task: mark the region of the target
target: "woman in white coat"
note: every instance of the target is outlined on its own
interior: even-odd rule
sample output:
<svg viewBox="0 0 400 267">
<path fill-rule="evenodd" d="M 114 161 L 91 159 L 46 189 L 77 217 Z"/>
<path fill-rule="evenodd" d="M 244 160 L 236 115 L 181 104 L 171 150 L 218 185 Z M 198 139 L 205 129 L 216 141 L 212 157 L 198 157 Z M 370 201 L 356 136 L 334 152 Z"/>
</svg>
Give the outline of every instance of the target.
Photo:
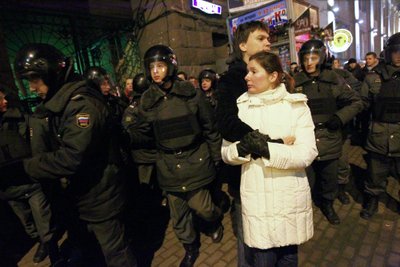
<svg viewBox="0 0 400 267">
<path fill-rule="evenodd" d="M 252 56 L 247 67 L 249 72 L 245 78 L 247 82 L 248 91 L 239 97 L 237 101 L 239 119 L 258 130 L 250 133 L 239 142 L 231 143 L 224 140 L 222 148 L 222 157 L 225 162 L 232 165 L 242 165 L 241 184 L 240 193 L 241 193 L 244 240 L 249 249 L 248 258 L 249 263 L 254 266 L 298 266 L 297 246 L 309 240 L 313 235 L 313 215 L 310 189 L 305 170 L 318 154 L 314 134 L 314 126 L 308 106 L 306 96 L 302 94 L 290 94 L 282 81 L 292 79 L 286 75 L 286 79 L 278 56 L 267 52 L 261 52 Z"/>
</svg>

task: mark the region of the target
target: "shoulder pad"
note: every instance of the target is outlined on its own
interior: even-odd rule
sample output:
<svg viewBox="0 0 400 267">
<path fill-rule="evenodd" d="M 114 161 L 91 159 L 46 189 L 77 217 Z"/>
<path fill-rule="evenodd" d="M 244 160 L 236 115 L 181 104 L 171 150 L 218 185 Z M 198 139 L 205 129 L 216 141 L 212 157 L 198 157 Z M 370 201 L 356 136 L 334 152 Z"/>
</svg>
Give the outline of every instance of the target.
<svg viewBox="0 0 400 267">
<path fill-rule="evenodd" d="M 291 93 L 293 94 L 289 94 L 283 98 L 287 101 L 292 103 L 297 102 L 307 102 L 307 100 L 308 100 L 306 95 L 301 93 Z"/>
</svg>

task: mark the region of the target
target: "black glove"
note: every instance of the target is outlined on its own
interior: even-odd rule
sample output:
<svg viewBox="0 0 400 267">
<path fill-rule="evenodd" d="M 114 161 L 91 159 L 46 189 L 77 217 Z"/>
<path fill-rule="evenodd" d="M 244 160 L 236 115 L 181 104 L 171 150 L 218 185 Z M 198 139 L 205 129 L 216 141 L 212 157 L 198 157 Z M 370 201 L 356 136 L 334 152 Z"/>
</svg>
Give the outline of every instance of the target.
<svg viewBox="0 0 400 267">
<path fill-rule="evenodd" d="M 268 145 L 268 142 L 272 139 L 267 135 L 262 134 L 257 130 L 254 131 L 246 135 L 243 139 L 243 141 L 247 146 L 251 153 L 257 154 L 265 158 L 269 159 L 270 157 Z"/>
<path fill-rule="evenodd" d="M 249 154 L 250 154 L 250 151 L 245 143 L 241 141 L 241 142 L 236 145 L 237 147 L 238 154 L 240 157 L 244 157 Z"/>
<path fill-rule="evenodd" d="M 339 117 L 337 115 L 333 115 L 329 120 L 325 122 L 325 125 L 327 129 L 332 131 L 336 131 L 341 128 L 342 128 L 343 124 Z"/>
</svg>

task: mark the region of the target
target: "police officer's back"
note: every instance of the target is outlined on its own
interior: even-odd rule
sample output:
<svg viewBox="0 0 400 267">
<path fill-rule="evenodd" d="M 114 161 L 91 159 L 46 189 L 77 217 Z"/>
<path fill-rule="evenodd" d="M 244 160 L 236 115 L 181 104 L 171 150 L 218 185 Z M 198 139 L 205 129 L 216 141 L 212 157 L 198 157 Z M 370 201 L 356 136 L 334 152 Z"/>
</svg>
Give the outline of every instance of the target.
<svg viewBox="0 0 400 267">
<path fill-rule="evenodd" d="M 122 184 L 123 175 L 117 160 L 111 156 L 116 154 L 111 146 L 112 136 L 109 122 L 111 115 L 103 96 L 100 92 L 87 86 L 85 81 L 73 81 L 73 63 L 54 47 L 46 44 L 27 44 L 16 55 L 15 68 L 20 78 L 28 80 L 30 86 L 43 100 L 43 110 L 48 114 L 44 121 L 48 122 L 49 131 L 43 138 L 52 140 L 44 153 L 37 154 L 24 162 L 25 171 L 35 179 L 51 179 L 64 181 L 65 195 L 68 199 L 70 209 L 78 212 L 80 218 L 95 235 L 103 251 L 108 266 L 136 266 L 135 260 L 128 247 L 124 237 L 124 229 L 117 217 L 123 207 Z M 31 132 L 35 136 L 35 127 Z"/>
</svg>

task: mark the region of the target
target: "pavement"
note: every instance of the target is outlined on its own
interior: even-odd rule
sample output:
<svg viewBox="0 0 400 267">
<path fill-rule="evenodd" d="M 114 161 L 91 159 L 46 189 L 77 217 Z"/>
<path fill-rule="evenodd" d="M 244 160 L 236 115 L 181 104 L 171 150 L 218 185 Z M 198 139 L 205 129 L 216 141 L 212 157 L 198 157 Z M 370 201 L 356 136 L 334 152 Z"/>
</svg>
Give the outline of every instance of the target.
<svg viewBox="0 0 400 267">
<path fill-rule="evenodd" d="M 346 189 L 352 197 L 352 202 L 348 205 L 343 205 L 336 199 L 334 206 L 341 220 L 341 224 L 336 226 L 330 225 L 323 216 L 319 209 L 314 206 L 314 238 L 299 247 L 299 266 L 304 267 L 320 266 L 339 267 L 362 267 L 366 266 L 389 267 L 400 267 L 400 216 L 397 212 L 400 186 L 398 181 L 390 176 L 387 188 L 387 194 L 380 198 L 378 213 L 370 220 L 365 220 L 359 217 L 362 201 L 361 191 L 363 179 L 366 174 L 366 164 L 363 158 L 364 151 L 359 147 L 348 145 L 344 152 L 349 154 L 349 160 L 352 170 L 351 180 Z M 213 244 L 209 237 L 201 236 L 201 244 L 200 255 L 194 266 L 199 267 L 208 267 L 237 266 L 236 239 L 232 231 L 231 220 L 228 212 L 223 221 L 225 229 L 223 238 L 220 244 Z M 175 236 L 170 223 L 169 224 L 162 247 L 156 253 L 152 265 L 154 267 L 161 267 L 178 266 L 184 255 L 184 250 Z M 48 259 L 37 265 L 33 265 L 32 260 L 33 254 L 37 246 L 37 244 L 20 257 L 17 265 L 21 267 L 49 267 Z"/>
</svg>

